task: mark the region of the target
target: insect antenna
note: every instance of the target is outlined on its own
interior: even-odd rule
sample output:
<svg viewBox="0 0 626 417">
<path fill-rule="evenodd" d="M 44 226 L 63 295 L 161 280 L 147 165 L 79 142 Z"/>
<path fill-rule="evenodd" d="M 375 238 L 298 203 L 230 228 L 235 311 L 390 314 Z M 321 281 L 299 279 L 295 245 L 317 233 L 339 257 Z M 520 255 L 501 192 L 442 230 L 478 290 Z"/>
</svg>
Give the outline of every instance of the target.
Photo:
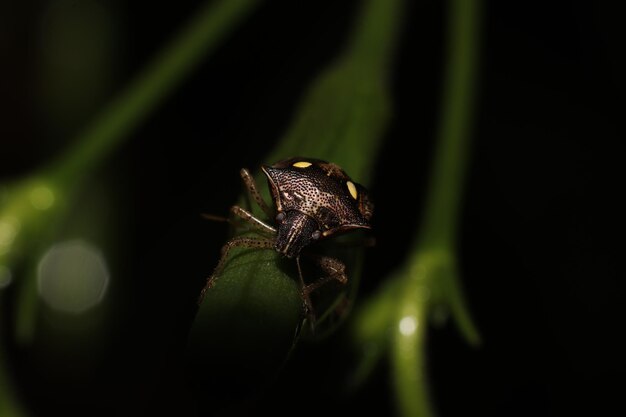
<svg viewBox="0 0 626 417">
<path fill-rule="evenodd" d="M 206 213 L 201 213 L 201 216 L 206 219 L 211 221 L 220 222 L 226 222 L 231 223 L 231 219 L 228 218 L 224 216 L 222 216 Z"/>
</svg>

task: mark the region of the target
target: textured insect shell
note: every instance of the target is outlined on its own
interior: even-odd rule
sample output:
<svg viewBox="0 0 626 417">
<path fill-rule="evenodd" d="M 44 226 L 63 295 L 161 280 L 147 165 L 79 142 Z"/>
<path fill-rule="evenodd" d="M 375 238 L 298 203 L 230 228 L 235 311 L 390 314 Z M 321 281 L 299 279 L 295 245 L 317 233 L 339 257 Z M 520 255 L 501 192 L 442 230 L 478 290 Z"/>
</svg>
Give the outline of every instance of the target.
<svg viewBox="0 0 626 417">
<path fill-rule="evenodd" d="M 351 181 L 350 177 L 338 165 L 317 159 L 297 157 L 287 159 L 270 166 L 262 166 L 263 171 L 267 177 L 271 192 L 278 212 L 296 210 L 310 216 L 318 222 L 323 237 L 327 237 L 337 233 L 359 228 L 370 229 L 369 219 L 371 216 L 373 207 L 367 195 L 367 190 L 362 186 Z M 354 198 L 348 186 L 348 182 L 352 183 L 357 194 Z"/>
<path fill-rule="evenodd" d="M 361 214 L 365 219 L 368 226 L 367 228 L 370 228 L 369 223 L 373 215 L 374 205 L 366 188 L 360 184 L 353 182 L 344 170 L 336 164 L 321 160 L 308 158 L 303 158 L 306 161 L 317 163 L 320 168 L 331 178 L 335 178 L 339 181 L 345 184 L 348 180 L 353 183 L 357 191 L 357 208 Z M 299 160 L 299 158 L 291 158 L 290 162 Z"/>
</svg>

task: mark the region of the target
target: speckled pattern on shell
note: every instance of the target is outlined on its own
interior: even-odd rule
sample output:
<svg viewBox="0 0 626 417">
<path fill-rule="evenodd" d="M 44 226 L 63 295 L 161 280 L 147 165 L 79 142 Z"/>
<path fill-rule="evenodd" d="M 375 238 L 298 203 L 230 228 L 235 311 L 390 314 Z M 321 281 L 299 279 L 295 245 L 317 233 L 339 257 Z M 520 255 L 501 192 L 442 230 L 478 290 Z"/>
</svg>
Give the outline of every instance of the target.
<svg viewBox="0 0 626 417">
<path fill-rule="evenodd" d="M 264 166 L 263 170 L 268 178 L 270 188 L 278 212 L 287 212 L 291 210 L 296 210 L 313 218 L 319 223 L 320 230 L 327 236 L 336 232 L 357 228 L 370 228 L 369 219 L 372 213 L 372 207 L 364 187 L 351 181 L 350 177 L 337 165 L 323 161 L 309 158 L 290 158 L 270 166 Z M 353 183 L 357 192 L 356 199 L 351 194 L 348 187 L 348 181 Z M 307 162 L 312 164 L 305 167 L 293 166 L 298 162 Z"/>
</svg>

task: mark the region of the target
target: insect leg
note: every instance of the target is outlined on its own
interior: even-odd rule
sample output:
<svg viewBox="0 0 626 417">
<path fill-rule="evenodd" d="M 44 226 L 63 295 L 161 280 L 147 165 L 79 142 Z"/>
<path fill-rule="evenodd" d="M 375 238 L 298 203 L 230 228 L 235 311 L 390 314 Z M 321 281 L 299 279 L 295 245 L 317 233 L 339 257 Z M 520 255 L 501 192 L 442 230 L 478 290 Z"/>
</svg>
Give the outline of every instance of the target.
<svg viewBox="0 0 626 417">
<path fill-rule="evenodd" d="M 263 199 L 257 188 L 255 180 L 247 169 L 241 168 L 240 175 L 249 193 L 253 198 L 257 204 L 271 220 L 274 216 L 273 210 L 271 210 Z"/>
<path fill-rule="evenodd" d="M 313 330 L 315 322 L 315 315 L 312 304 L 309 294 L 311 293 L 306 290 L 307 287 L 304 281 L 300 261 L 300 256 L 296 257 L 296 261 L 301 288 L 301 295 L 305 308 L 305 313 L 308 317 L 311 328 Z"/>
<path fill-rule="evenodd" d="M 202 217 L 209 220 L 219 222 L 225 222 L 230 224 L 233 226 L 237 226 L 237 219 L 244 221 L 254 228 L 255 230 L 266 233 L 275 234 L 277 230 L 272 226 L 267 224 L 256 217 L 253 214 L 239 206 L 234 205 L 230 209 L 231 217 L 225 217 L 211 214 L 203 213 Z M 236 217 L 234 220 L 232 216 Z"/>
<path fill-rule="evenodd" d="M 252 213 L 236 205 L 232 206 L 230 210 L 231 214 L 240 218 L 249 224 L 254 228 L 259 231 L 274 234 L 276 233 L 276 229 L 255 217 Z"/>
<path fill-rule="evenodd" d="M 248 248 L 271 249 L 274 245 L 274 241 L 267 239 L 258 239 L 239 236 L 241 237 L 235 237 L 228 241 L 221 249 L 221 257 L 211 276 L 207 280 L 207 282 L 198 299 L 198 304 L 201 304 L 202 300 L 203 300 L 207 290 L 211 288 L 222 272 L 231 249 L 236 248 Z"/>
<path fill-rule="evenodd" d="M 305 310 L 311 326 L 311 331 L 314 331 L 315 327 L 316 317 L 312 305 L 310 294 L 325 284 L 332 280 L 337 280 L 342 284 L 346 284 L 348 280 L 345 270 L 345 265 L 340 261 L 332 257 L 310 254 L 305 254 L 310 258 L 322 269 L 325 275 L 308 285 L 304 282 L 300 264 L 300 257 L 296 258 L 297 262 L 301 286 L 301 296 L 305 306 Z M 345 308 L 344 305 L 339 307 Z"/>
<path fill-rule="evenodd" d="M 226 217 L 212 214 L 208 213 L 202 213 L 201 216 L 208 220 L 218 222 L 230 222 L 230 220 Z"/>
<path fill-rule="evenodd" d="M 345 272 L 345 264 L 337 259 L 332 257 L 317 255 L 308 255 L 313 258 L 317 265 L 324 271 L 326 275 L 318 279 L 312 283 L 305 286 L 304 290 L 308 295 L 322 286 L 332 280 L 336 280 L 344 285 L 348 282 L 348 278 Z"/>
</svg>

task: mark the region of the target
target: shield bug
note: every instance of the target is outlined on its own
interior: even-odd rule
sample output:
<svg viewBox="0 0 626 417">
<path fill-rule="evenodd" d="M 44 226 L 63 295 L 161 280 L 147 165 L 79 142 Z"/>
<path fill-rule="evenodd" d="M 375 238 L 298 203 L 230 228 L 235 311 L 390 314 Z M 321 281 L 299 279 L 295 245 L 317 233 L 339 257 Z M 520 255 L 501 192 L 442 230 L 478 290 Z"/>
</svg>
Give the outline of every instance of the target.
<svg viewBox="0 0 626 417">
<path fill-rule="evenodd" d="M 373 205 L 365 188 L 351 179 L 342 168 L 335 164 L 317 159 L 297 157 L 280 161 L 273 165 L 261 168 L 267 179 L 274 207 L 270 208 L 263 199 L 253 178 L 247 169 L 241 169 L 240 174 L 249 194 L 267 216 L 274 221 L 274 225 L 256 217 L 249 211 L 237 205 L 231 207 L 230 211 L 231 217 L 229 221 L 237 218 L 243 220 L 259 232 L 260 237 L 237 236 L 228 241 L 222 248 L 221 257 L 200 296 L 200 302 L 208 289 L 212 287 L 222 272 L 230 250 L 237 247 L 246 248 L 274 249 L 286 257 L 296 260 L 301 286 L 301 294 L 307 314 L 312 315 L 312 307 L 309 294 L 322 285 L 334 279 L 345 285 L 348 280 L 344 264 L 336 258 L 307 253 L 321 269 L 325 275 L 308 285 L 304 282 L 300 261 L 303 251 L 313 243 L 357 229 L 371 229 L 370 219 L 373 213 Z"/>
</svg>

